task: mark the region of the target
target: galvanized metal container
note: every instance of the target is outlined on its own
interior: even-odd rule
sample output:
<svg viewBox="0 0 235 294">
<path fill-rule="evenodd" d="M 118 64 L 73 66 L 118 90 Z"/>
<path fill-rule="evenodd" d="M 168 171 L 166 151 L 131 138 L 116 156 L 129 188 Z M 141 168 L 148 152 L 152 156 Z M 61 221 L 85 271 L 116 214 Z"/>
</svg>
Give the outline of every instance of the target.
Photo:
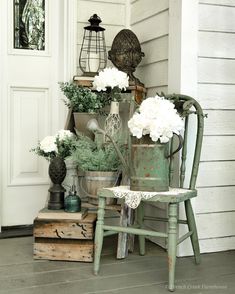
<svg viewBox="0 0 235 294">
<path fill-rule="evenodd" d="M 136 191 L 162 192 L 169 190 L 169 163 L 168 159 L 169 155 L 168 150 L 170 145 L 167 143 L 162 144 L 157 142 L 153 142 L 150 137 L 146 135 L 139 139 L 132 137 L 131 140 L 131 150 L 130 173 L 130 189 Z"/>
</svg>

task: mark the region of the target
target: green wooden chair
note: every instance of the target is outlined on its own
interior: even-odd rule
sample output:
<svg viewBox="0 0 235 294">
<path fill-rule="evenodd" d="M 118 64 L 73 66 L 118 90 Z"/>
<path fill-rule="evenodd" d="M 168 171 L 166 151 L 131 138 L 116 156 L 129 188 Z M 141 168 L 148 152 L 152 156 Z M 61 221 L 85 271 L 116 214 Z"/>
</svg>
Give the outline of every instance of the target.
<svg viewBox="0 0 235 294">
<path fill-rule="evenodd" d="M 122 232 L 137 235 L 139 236 L 139 245 L 140 255 L 145 255 L 145 236 L 154 236 L 168 238 L 168 261 L 169 273 L 168 288 L 171 292 L 175 290 L 174 279 L 175 281 L 176 247 L 190 236 L 194 253 L 196 265 L 200 263 L 200 251 L 196 225 L 193 211 L 190 199 L 198 195 L 195 188 L 198 171 L 202 143 L 204 122 L 204 117 L 203 112 L 198 102 L 191 97 L 177 94 L 165 96 L 169 99 L 174 102 L 176 109 L 185 120 L 184 141 L 181 153 L 181 158 L 178 170 L 179 174 L 179 184 L 177 188 L 170 188 L 170 192 L 156 192 L 155 196 L 147 200 L 142 200 L 136 210 L 137 214 L 135 226 L 130 227 L 114 226 L 104 225 L 105 203 L 106 198 L 115 197 L 113 188 L 104 188 L 98 191 L 98 195 L 99 199 L 98 216 L 95 235 L 95 247 L 94 274 L 98 274 L 100 264 L 100 260 L 103 241 L 103 237 Z M 155 202 L 158 201 L 163 202 L 168 204 L 168 219 L 156 218 L 157 221 L 168 221 L 168 232 L 166 233 L 147 230 L 143 228 L 143 224 L 144 220 L 154 219 L 144 215 L 144 202 Z M 194 132 L 196 140 L 193 156 L 193 162 L 191 170 L 191 175 L 189 183 L 189 187 L 185 188 L 184 182 L 186 171 L 187 148 L 188 148 L 187 142 L 190 134 L 190 143 L 192 139 L 191 136 Z M 186 214 L 186 220 L 178 220 L 178 207 L 180 202 L 184 202 Z M 172 183 L 174 170 L 174 161 L 172 157 L 169 164 L 169 173 L 170 187 Z M 196 116 L 197 125 L 195 130 L 189 129 L 189 115 Z M 178 238 L 178 225 L 188 225 L 188 232 L 184 235 Z M 170 146 L 174 146 L 173 141 Z M 172 141 L 176 140 L 173 137 Z"/>
</svg>

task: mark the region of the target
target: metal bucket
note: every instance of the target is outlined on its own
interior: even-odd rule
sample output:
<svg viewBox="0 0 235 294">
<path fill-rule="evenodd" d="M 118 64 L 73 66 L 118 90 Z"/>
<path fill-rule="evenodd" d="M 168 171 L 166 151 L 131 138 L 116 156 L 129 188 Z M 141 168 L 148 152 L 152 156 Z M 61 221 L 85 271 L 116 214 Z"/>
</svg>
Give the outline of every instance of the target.
<svg viewBox="0 0 235 294">
<path fill-rule="evenodd" d="M 133 137 L 131 139 L 131 158 L 130 165 L 131 163 L 130 172 L 130 189 L 136 191 L 162 192 L 169 190 L 169 163 L 168 159 L 169 155 L 168 148 L 169 150 L 169 144 L 167 143 L 162 144 L 157 142 L 153 142 L 149 136 L 145 136 L 140 139 Z"/>
</svg>

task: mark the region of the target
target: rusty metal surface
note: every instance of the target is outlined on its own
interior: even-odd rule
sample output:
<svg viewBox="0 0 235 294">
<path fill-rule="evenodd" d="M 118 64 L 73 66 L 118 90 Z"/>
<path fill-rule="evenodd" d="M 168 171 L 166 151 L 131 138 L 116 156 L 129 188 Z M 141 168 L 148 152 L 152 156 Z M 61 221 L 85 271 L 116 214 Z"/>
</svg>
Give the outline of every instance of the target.
<svg viewBox="0 0 235 294">
<path fill-rule="evenodd" d="M 169 163 L 167 158 L 168 154 L 168 144 L 155 143 L 148 139 L 149 136 L 144 137 L 140 140 L 132 138 L 131 153 L 131 160 L 130 164 L 132 165 L 130 181 L 131 190 L 138 191 L 153 191 L 160 192 L 169 190 Z"/>
</svg>

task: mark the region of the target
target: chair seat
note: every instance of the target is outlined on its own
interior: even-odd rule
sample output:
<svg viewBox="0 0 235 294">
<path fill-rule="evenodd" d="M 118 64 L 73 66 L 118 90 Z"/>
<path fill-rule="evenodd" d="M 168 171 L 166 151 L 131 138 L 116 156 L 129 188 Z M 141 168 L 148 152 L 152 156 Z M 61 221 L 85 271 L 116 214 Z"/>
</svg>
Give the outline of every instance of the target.
<svg viewBox="0 0 235 294">
<path fill-rule="evenodd" d="M 119 186 L 117 187 L 107 188 L 103 188 L 98 191 L 98 196 L 107 198 L 111 197 L 112 198 L 125 198 L 125 201 L 130 204 L 130 203 L 134 201 L 134 207 L 133 206 L 133 205 L 129 205 L 131 208 L 136 208 L 138 205 L 140 201 L 154 202 L 158 201 L 161 202 L 174 203 L 178 203 L 194 197 L 198 195 L 196 190 L 185 189 L 181 188 L 169 188 L 169 191 L 163 192 L 154 192 L 134 191 L 130 190 L 130 186 Z"/>
</svg>

